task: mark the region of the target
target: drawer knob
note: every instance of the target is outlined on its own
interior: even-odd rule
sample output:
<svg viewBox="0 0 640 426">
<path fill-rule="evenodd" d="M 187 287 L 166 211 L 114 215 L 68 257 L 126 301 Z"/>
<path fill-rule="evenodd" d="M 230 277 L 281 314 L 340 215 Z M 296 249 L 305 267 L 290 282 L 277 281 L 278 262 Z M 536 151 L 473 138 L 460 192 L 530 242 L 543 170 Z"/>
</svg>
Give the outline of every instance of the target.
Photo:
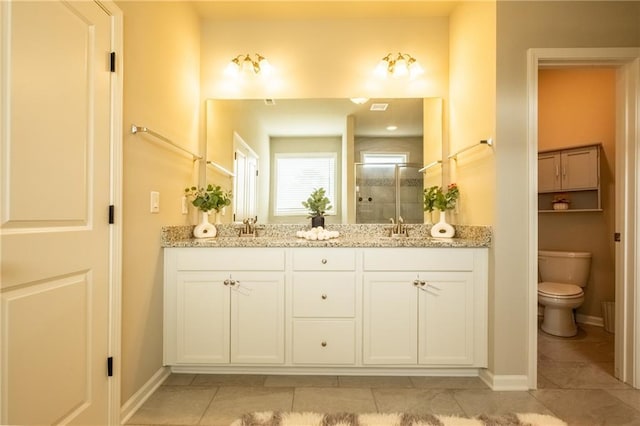
<svg viewBox="0 0 640 426">
<path fill-rule="evenodd" d="M 324 347 L 328 346 L 327 345 L 327 343 L 328 342 L 325 341 L 321 342 L 321 346 Z"/>
<path fill-rule="evenodd" d="M 326 294 L 322 294 L 321 298 L 324 300 L 328 299 L 327 298 L 327 295 Z"/>
<path fill-rule="evenodd" d="M 327 264 L 327 259 L 322 259 L 321 262 L 323 264 Z"/>
</svg>

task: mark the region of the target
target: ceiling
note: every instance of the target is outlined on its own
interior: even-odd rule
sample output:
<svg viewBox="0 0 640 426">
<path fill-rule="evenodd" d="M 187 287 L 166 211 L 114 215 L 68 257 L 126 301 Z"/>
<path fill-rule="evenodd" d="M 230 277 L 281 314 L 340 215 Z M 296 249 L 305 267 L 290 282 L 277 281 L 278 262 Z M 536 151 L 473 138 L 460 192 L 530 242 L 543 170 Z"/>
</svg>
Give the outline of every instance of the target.
<svg viewBox="0 0 640 426">
<path fill-rule="evenodd" d="M 448 0 L 427 1 L 423 0 L 413 1 L 374 1 L 358 0 L 352 1 L 330 0 L 326 1 L 308 0 L 291 1 L 247 0 L 224 1 L 220 0 L 193 1 L 196 11 L 203 19 L 212 20 L 282 20 L 305 19 L 375 19 L 422 18 L 442 16 L 448 16 L 459 2 Z"/>
</svg>

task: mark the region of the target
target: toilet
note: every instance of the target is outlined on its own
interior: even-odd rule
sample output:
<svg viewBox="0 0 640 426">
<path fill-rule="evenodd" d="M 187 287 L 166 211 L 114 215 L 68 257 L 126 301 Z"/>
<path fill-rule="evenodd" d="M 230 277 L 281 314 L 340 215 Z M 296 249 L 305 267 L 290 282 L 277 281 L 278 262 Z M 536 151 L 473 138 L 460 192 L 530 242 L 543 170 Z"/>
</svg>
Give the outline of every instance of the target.
<svg viewBox="0 0 640 426">
<path fill-rule="evenodd" d="M 585 252 L 574 252 L 539 250 L 538 259 L 539 274 L 541 280 L 538 284 L 538 303 L 544 307 L 543 319 L 541 327 L 544 332 L 556 336 L 567 337 L 576 336 L 577 330 L 573 310 L 581 306 L 584 301 L 584 293 L 583 289 L 586 285 L 588 280 L 591 262 L 591 253 Z"/>
</svg>

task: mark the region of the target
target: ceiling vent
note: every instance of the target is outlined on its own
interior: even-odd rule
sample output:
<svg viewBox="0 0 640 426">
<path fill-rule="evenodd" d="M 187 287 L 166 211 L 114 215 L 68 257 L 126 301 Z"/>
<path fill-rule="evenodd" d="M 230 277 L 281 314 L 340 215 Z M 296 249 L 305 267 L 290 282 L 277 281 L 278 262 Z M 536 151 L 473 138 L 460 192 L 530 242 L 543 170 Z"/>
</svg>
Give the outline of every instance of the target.
<svg viewBox="0 0 640 426">
<path fill-rule="evenodd" d="M 388 103 L 373 103 L 370 108 L 370 111 L 386 111 L 389 105 Z"/>
</svg>

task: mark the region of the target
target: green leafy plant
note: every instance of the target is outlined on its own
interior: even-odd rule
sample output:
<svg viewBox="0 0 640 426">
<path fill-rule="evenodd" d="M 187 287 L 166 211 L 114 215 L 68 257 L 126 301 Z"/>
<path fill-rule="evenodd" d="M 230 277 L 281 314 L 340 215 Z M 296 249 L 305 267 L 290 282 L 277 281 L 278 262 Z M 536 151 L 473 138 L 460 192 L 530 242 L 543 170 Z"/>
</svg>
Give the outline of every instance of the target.
<svg viewBox="0 0 640 426">
<path fill-rule="evenodd" d="M 432 212 L 435 209 L 442 211 L 450 210 L 455 208 L 457 199 L 459 198 L 459 190 L 456 184 L 454 183 L 448 185 L 446 193 L 444 192 L 442 187 L 434 186 L 424 189 L 424 211 Z"/>
<path fill-rule="evenodd" d="M 330 200 L 326 196 L 326 191 L 323 187 L 314 189 L 307 200 L 302 202 L 302 205 L 309 210 L 309 217 L 313 217 L 324 216 L 324 213 L 332 208 L 330 204 Z"/>
<path fill-rule="evenodd" d="M 222 208 L 231 204 L 231 192 L 223 189 L 223 188 L 217 185 L 208 184 L 206 188 L 202 187 L 198 188 L 194 186 L 185 188 L 185 195 L 193 198 L 192 204 L 200 210 L 206 212 L 213 210 L 219 212 Z"/>
</svg>

